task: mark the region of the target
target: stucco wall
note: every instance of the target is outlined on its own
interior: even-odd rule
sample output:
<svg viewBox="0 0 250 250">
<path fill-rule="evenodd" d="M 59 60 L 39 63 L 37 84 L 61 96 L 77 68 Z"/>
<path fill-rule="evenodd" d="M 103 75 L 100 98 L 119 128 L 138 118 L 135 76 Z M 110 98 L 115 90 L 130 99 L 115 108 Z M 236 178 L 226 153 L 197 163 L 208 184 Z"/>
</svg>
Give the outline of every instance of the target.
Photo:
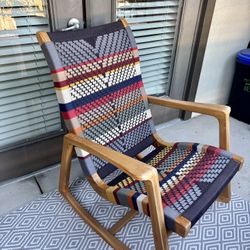
<svg viewBox="0 0 250 250">
<path fill-rule="evenodd" d="M 238 51 L 246 47 L 250 39 L 250 0 L 217 0 L 216 3 L 213 17 L 209 34 L 208 41 L 203 63 L 196 97 L 196 101 L 203 102 L 227 104 L 227 103 L 230 92 L 235 65 L 235 58 Z"/>
</svg>

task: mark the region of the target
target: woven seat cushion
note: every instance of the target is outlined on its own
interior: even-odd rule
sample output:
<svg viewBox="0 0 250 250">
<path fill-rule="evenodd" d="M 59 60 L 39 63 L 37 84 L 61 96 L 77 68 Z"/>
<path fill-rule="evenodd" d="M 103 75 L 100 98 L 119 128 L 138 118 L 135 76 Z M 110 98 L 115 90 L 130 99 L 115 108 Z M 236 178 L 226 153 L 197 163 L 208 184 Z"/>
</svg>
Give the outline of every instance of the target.
<svg viewBox="0 0 250 250">
<path fill-rule="evenodd" d="M 193 226 L 212 203 L 227 184 L 239 169 L 239 163 L 234 160 L 234 156 L 230 153 L 211 146 L 187 143 L 177 143 L 164 147 L 160 147 L 156 148 L 149 154 L 143 158 L 143 161 L 153 166 L 158 170 L 162 200 L 165 216 L 166 227 L 175 232 L 174 223 L 175 219 L 178 215 L 182 215 L 191 222 Z M 133 179 L 124 173 L 122 173 L 108 183 L 111 187 L 107 190 L 108 196 L 112 202 L 130 207 L 134 209 L 149 215 L 148 199 L 145 188 L 144 183 Z"/>
</svg>

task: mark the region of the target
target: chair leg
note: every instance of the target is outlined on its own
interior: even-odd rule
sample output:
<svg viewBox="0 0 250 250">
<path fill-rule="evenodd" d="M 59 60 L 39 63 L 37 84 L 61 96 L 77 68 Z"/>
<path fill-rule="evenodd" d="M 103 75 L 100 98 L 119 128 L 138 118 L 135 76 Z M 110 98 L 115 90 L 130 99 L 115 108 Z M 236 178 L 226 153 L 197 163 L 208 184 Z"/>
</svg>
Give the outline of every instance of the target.
<svg viewBox="0 0 250 250">
<path fill-rule="evenodd" d="M 150 215 L 152 224 L 155 246 L 157 250 L 167 250 L 169 249 L 168 244 L 168 234 L 166 229 L 163 210 L 162 206 L 162 202 L 160 194 L 159 182 L 157 172 L 156 173 L 150 180 L 145 182 L 149 203 Z"/>
<path fill-rule="evenodd" d="M 71 167 L 71 163 L 73 151 L 73 145 L 70 144 L 65 141 L 67 140 L 64 140 L 63 146 L 63 150 L 62 155 L 60 172 L 59 183 L 59 191 L 62 193 L 66 193 L 64 192 L 68 191 L 69 181 Z"/>
<path fill-rule="evenodd" d="M 59 186 L 59 190 L 64 197 L 84 221 L 98 234 L 109 244 L 115 249 L 129 249 L 126 245 L 115 237 L 112 233 L 114 233 L 124 225 L 131 218 L 135 215 L 134 211 L 129 212 L 125 217 L 125 219 L 121 219 L 121 221 L 118 221 L 117 226 L 113 226 L 111 229 L 112 232 L 106 229 L 93 218 L 79 203 L 73 196 L 70 192 L 69 187 L 69 179 L 71 166 L 71 162 L 73 150 L 73 145 L 64 140 L 62 157 Z M 159 183 L 157 171 L 150 181 L 146 181 L 145 183 L 148 195 L 150 213 L 154 238 L 155 246 L 157 250 L 168 250 L 168 241 L 167 243 L 168 236 L 165 224 L 163 210 L 162 206 L 158 205 L 162 203 L 160 193 Z"/>
<path fill-rule="evenodd" d="M 79 203 L 73 196 L 70 192 L 69 187 L 69 179 L 71 166 L 71 162 L 73 150 L 73 146 L 65 141 L 64 140 L 62 158 L 60 173 L 59 187 L 59 191 L 72 207 L 85 222 L 98 234 L 109 244 L 115 249 L 129 249 L 126 245 L 115 237 L 112 233 L 107 230 L 90 215 Z"/>
<path fill-rule="evenodd" d="M 228 183 L 228 184 L 223 190 L 217 199 L 217 201 L 225 203 L 229 203 L 231 199 L 231 183 Z"/>
<path fill-rule="evenodd" d="M 219 134 L 220 148 L 224 149 L 229 151 L 230 147 L 230 126 L 229 113 L 225 113 L 223 117 L 219 118 L 218 117 L 219 127 Z M 217 199 L 217 201 L 223 202 L 226 203 L 230 202 L 231 198 L 231 183 L 229 183 L 223 190 Z"/>
<path fill-rule="evenodd" d="M 134 217 L 138 212 L 134 210 L 130 210 L 126 215 L 117 222 L 109 229 L 107 230 L 114 235 L 118 232 L 133 218 L 134 218 Z"/>
</svg>

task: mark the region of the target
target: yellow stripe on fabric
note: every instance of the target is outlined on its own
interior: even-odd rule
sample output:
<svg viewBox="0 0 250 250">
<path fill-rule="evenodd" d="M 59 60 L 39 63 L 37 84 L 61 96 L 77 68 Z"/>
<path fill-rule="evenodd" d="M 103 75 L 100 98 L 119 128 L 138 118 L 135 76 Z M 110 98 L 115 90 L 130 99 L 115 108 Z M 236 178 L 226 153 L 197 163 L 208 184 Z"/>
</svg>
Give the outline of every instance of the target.
<svg viewBox="0 0 250 250">
<path fill-rule="evenodd" d="M 73 128 L 68 132 L 73 132 L 73 133 L 78 135 L 82 133 L 83 132 L 83 128 L 81 127 L 77 127 L 79 128 Z"/>
<path fill-rule="evenodd" d="M 134 64 L 136 63 L 131 63 L 129 64 L 124 65 L 120 67 L 118 67 L 116 68 L 106 72 L 106 74 L 114 73 L 115 71 L 119 71 L 119 70 L 132 66 L 136 65 Z"/>
<path fill-rule="evenodd" d="M 167 176 L 169 172 L 170 174 L 177 166 L 179 164 L 188 156 L 191 151 L 189 151 L 182 157 L 178 158 L 178 161 L 175 161 L 175 162 L 172 166 L 168 167 L 166 172 L 162 173 L 162 176 L 163 178 Z M 189 168 L 188 169 L 187 164 L 190 162 L 188 161 L 182 168 L 184 169 L 185 168 L 187 172 L 190 172 L 196 164 Z M 182 177 L 180 177 L 179 180 L 182 180 Z"/>
<path fill-rule="evenodd" d="M 67 80 L 66 76 L 65 71 L 60 71 L 62 72 L 52 73 L 51 74 L 51 75 L 53 82 L 62 82 Z"/>
<path fill-rule="evenodd" d="M 153 166 L 155 167 L 166 155 L 167 154 L 168 154 L 171 149 L 172 151 L 172 146 L 168 147 L 166 147 L 162 150 L 152 159 L 148 162 L 148 164 Z"/>
<path fill-rule="evenodd" d="M 59 91 L 64 90 L 70 89 L 69 88 L 69 86 L 67 85 L 63 87 L 55 87 L 55 90 Z"/>
<path fill-rule="evenodd" d="M 77 85 L 80 84 L 88 83 L 89 81 L 94 80 L 98 78 L 104 78 L 102 79 L 106 78 L 102 75 L 104 74 L 100 74 L 87 78 L 84 79 L 84 80 L 73 82 L 75 83 L 70 83 L 70 85 L 68 86 L 72 87 Z"/>
<path fill-rule="evenodd" d="M 169 173 L 173 171 L 179 163 L 183 161 L 191 152 L 191 150 L 185 152 L 187 153 L 182 157 L 178 157 L 178 161 L 175 161 L 174 164 L 167 169 L 167 173 Z"/>
<path fill-rule="evenodd" d="M 105 121 L 111 117 L 112 117 L 112 115 L 125 110 L 142 101 L 142 98 L 140 97 L 136 99 L 131 101 L 132 102 L 126 103 L 128 104 L 120 107 L 120 108 L 113 110 L 109 112 L 104 115 L 100 116 L 96 119 L 91 121 L 83 127 L 83 131 L 84 131 L 89 128 L 93 126 L 95 126 Z"/>
<path fill-rule="evenodd" d="M 171 190 L 170 189 L 177 185 L 178 183 L 182 181 L 185 177 L 202 159 L 205 155 L 205 153 L 196 153 L 197 155 L 195 156 L 195 155 L 185 164 L 184 163 L 183 167 L 175 174 L 178 175 L 178 179 L 175 177 L 173 177 L 167 181 L 167 182 L 162 185 L 161 190 L 161 192 L 163 187 L 167 192 Z M 184 172 L 186 173 L 181 173 Z"/>
<path fill-rule="evenodd" d="M 130 178 L 132 177 L 128 177 L 124 179 L 116 184 L 116 187 L 119 188 L 125 188 L 134 181 Z"/>
<path fill-rule="evenodd" d="M 104 139 L 102 138 L 109 138 L 109 142 L 110 141 L 115 138 L 117 138 L 118 135 L 120 135 L 120 133 L 124 133 L 132 129 L 137 125 L 139 124 L 138 119 L 140 119 L 140 115 L 141 115 L 140 113 L 139 115 L 134 117 L 133 119 L 129 120 L 129 122 L 136 122 L 136 123 L 130 126 L 127 125 L 128 122 L 124 123 L 120 126 L 121 128 L 115 127 L 111 130 L 106 130 L 109 131 L 105 133 L 100 135 L 97 139 L 96 137 L 96 141 L 99 141 L 99 143 L 103 143 L 104 144 L 106 143 Z M 139 122 L 141 123 L 143 122 L 147 119 L 143 119 L 143 120 Z M 86 128 L 86 126 L 84 129 L 85 132 Z M 122 129 L 125 128 L 127 129 Z M 144 116 L 143 118 L 145 118 Z"/>
<path fill-rule="evenodd" d="M 89 81 L 94 80 L 100 78 L 106 79 L 105 78 L 103 74 L 97 74 L 99 75 L 92 76 L 88 78 L 85 78 L 84 80 L 73 82 L 75 83 L 72 83 L 68 86 L 65 87 L 73 87 L 79 84 L 87 84 Z M 120 67 L 118 67 L 109 71 L 106 71 L 105 74 L 110 75 L 112 73 L 114 73 L 126 68 L 129 67 L 135 66 L 138 62 L 134 63 L 132 63 L 124 65 Z M 58 89 L 63 89 L 61 88 L 60 88 Z"/>
<path fill-rule="evenodd" d="M 131 51 L 125 51 L 121 53 L 113 55 L 111 55 L 103 59 L 102 58 L 102 63 L 103 67 L 105 67 L 113 65 L 117 63 L 120 63 L 134 58 L 133 53 L 133 51 L 129 50 Z"/>
<path fill-rule="evenodd" d="M 132 49 L 131 51 L 125 51 L 121 53 L 112 55 L 110 55 L 107 57 L 98 59 L 98 61 L 85 64 L 81 64 L 81 63 L 71 67 L 71 68 L 66 69 L 66 71 L 68 74 L 68 78 L 72 78 L 78 75 L 76 72 L 82 71 L 83 75 L 84 73 L 88 74 L 94 71 L 99 71 L 103 68 L 105 68 L 108 66 L 114 65 L 116 63 L 124 62 L 124 60 L 129 60 L 134 58 Z M 98 63 L 101 63 L 102 65 L 101 67 Z"/>
</svg>

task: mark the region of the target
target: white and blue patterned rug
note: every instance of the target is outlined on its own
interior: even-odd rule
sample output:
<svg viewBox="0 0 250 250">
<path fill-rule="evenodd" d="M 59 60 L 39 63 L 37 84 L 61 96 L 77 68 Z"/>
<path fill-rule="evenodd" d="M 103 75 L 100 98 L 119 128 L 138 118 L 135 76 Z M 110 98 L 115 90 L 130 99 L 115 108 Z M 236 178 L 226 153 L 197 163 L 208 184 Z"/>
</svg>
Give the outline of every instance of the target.
<svg viewBox="0 0 250 250">
<path fill-rule="evenodd" d="M 43 195 L 38 199 L 19 209 L 10 213 L 10 214 L 0 218 L 0 250 L 21 249 L 49 249 L 47 250 L 62 249 L 111 249 L 88 225 L 84 223 L 72 209 L 64 200 L 57 190 L 56 191 Z M 233 194 L 232 200 L 229 204 L 215 202 L 197 224 L 193 228 L 187 238 L 183 239 L 175 234 L 170 235 L 170 250 L 250 250 L 250 203 Z M 107 227 L 111 226 L 126 213 L 127 209 L 123 207 L 113 205 L 103 199 L 95 193 L 86 181 L 78 179 L 73 183 L 71 190 L 73 194 L 88 210 L 96 219 Z M 126 225 L 116 236 L 124 242 L 132 249 L 154 249 L 150 220 L 142 214 L 138 214 L 135 218 Z"/>
</svg>

